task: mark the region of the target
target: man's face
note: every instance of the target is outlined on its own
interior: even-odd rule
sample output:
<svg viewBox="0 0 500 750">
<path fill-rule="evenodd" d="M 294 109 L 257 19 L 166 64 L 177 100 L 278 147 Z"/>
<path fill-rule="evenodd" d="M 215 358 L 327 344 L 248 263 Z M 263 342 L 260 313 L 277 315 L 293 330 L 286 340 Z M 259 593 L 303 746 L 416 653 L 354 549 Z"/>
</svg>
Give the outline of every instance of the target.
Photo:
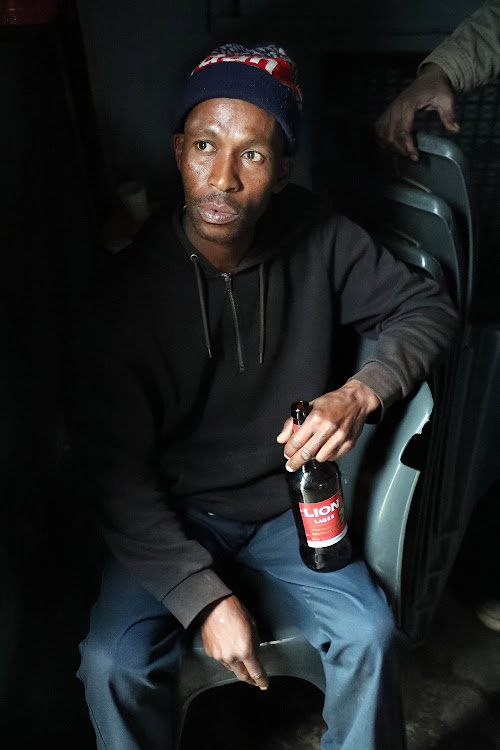
<svg viewBox="0 0 500 750">
<path fill-rule="evenodd" d="M 237 99 L 217 98 L 202 102 L 191 111 L 186 119 L 184 133 L 174 135 L 176 160 L 183 180 L 186 208 L 184 224 L 187 235 L 197 249 L 202 249 L 206 242 L 230 247 L 251 241 L 256 223 L 265 211 L 273 192 L 279 192 L 289 179 L 289 160 L 284 154 L 285 142 L 284 135 L 274 117 L 253 104 Z"/>
</svg>

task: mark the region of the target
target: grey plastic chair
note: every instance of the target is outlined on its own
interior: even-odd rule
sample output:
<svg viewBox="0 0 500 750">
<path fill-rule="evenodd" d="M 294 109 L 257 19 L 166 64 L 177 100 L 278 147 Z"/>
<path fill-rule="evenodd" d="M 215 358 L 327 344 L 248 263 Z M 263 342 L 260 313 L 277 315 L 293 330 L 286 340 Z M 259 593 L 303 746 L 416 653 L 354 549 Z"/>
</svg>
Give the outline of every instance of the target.
<svg viewBox="0 0 500 750">
<path fill-rule="evenodd" d="M 443 276 L 446 285 L 460 312 L 463 327 L 466 313 L 465 292 L 468 282 L 463 273 L 463 254 L 454 216 L 449 207 L 443 200 L 422 190 L 399 184 L 389 184 L 383 191 L 379 199 L 380 215 L 379 239 L 399 258 L 426 271 L 443 287 Z M 444 445 L 443 436 L 452 404 L 457 362 L 460 352 L 457 348 L 441 367 L 434 372 L 431 382 L 431 388 L 438 405 L 440 434 L 435 443 L 441 451 Z M 422 256 L 419 262 L 412 259 Z"/>
<path fill-rule="evenodd" d="M 270 678 L 282 676 L 300 678 L 309 682 L 324 692 L 325 686 L 324 673 L 319 654 L 309 643 L 287 613 L 286 603 L 281 592 L 271 580 L 257 571 L 246 570 L 241 576 L 241 588 L 237 592 L 257 621 L 260 638 L 259 657 L 267 673 Z M 234 675 L 218 662 L 205 655 L 200 634 L 196 633 L 191 647 L 184 656 L 176 688 L 176 712 L 177 718 L 176 735 L 174 747 L 178 748 L 181 742 L 183 726 L 191 703 L 198 695 L 208 689 L 223 686 L 237 681 Z"/>
<path fill-rule="evenodd" d="M 395 238 L 404 239 L 411 245 L 421 250 L 438 262 L 445 276 L 450 293 L 459 308 L 464 311 L 465 307 L 465 294 L 464 290 L 467 285 L 467 280 L 464 276 L 463 249 L 451 209 L 442 199 L 416 188 L 401 184 L 393 183 L 384 188 L 379 203 L 379 217 L 380 225 L 377 231 L 386 237 L 392 232 Z"/>
<path fill-rule="evenodd" d="M 347 514 L 354 534 L 363 538 L 365 558 L 379 578 L 393 604 L 398 620 L 400 615 L 402 571 L 406 524 L 414 491 L 420 471 L 404 463 L 405 450 L 412 439 L 421 433 L 432 412 L 433 402 L 429 387 L 424 382 L 413 397 L 408 399 L 393 412 L 393 417 L 379 425 L 366 425 L 356 447 L 340 461 Z M 319 655 L 293 623 L 287 612 L 286 603 L 278 587 L 260 573 L 248 570 L 241 578 L 242 590 L 238 592 L 256 618 L 261 638 L 260 657 L 269 677 L 286 676 L 304 679 L 324 691 L 324 675 Z M 236 682 L 235 676 L 214 660 L 205 655 L 200 634 L 196 633 L 191 647 L 182 662 L 177 686 L 176 701 L 178 721 L 177 734 L 177 748 L 180 743 L 184 721 L 191 702 L 206 689 Z M 361 357 L 373 343 L 366 340 L 360 352 Z M 385 449 L 380 451 L 381 441 Z"/>
<path fill-rule="evenodd" d="M 473 279 L 473 231 L 467 166 L 458 146 L 445 139 L 420 132 L 418 139 L 421 159 L 417 163 L 401 158 L 397 159 L 399 182 L 389 185 L 381 201 L 380 215 L 384 218 L 383 241 L 390 245 L 406 244 L 417 251 L 424 250 L 435 256 L 442 268 L 448 287 L 458 306 L 461 320 L 460 336 L 445 362 L 434 372 L 430 382 L 436 404 L 430 428 L 427 432 L 429 460 L 424 473 L 417 487 L 406 555 L 405 600 L 402 613 L 405 630 L 413 639 L 420 640 L 427 631 L 464 533 L 472 497 L 466 499 L 456 480 L 456 475 L 465 472 L 463 446 L 476 447 L 474 440 L 465 438 L 466 421 L 463 415 L 469 414 L 469 426 L 474 422 L 469 404 L 478 354 L 478 336 L 474 336 L 467 324 Z M 487 380 L 487 368 L 482 369 Z"/>
<path fill-rule="evenodd" d="M 419 190 L 432 194 L 446 202 L 454 216 L 465 252 L 462 259 L 461 275 L 466 281 L 463 291 L 465 307 L 469 309 L 473 284 L 474 252 L 474 237 L 469 169 L 466 157 L 456 143 L 446 138 L 425 132 L 418 132 L 416 137 L 419 154 L 419 162 L 398 156 L 395 161 L 397 177 L 404 183 Z"/>
</svg>

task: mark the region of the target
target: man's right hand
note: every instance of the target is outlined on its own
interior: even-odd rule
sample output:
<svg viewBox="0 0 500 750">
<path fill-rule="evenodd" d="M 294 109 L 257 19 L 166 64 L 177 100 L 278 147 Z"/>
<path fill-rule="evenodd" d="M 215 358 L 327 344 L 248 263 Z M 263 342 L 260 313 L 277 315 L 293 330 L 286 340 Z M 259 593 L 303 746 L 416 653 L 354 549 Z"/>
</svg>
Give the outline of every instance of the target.
<svg viewBox="0 0 500 750">
<path fill-rule="evenodd" d="M 255 622 L 245 606 L 240 602 L 236 596 L 232 595 L 217 602 L 209 607 L 200 614 L 200 628 L 205 652 L 209 656 L 219 661 L 240 680 L 256 686 L 263 690 L 267 689 L 269 682 L 267 675 L 258 658 L 257 654 L 259 643 Z"/>
<path fill-rule="evenodd" d="M 422 110 L 436 110 L 443 124 L 449 132 L 458 133 L 460 128 L 455 119 L 454 110 L 454 92 L 447 76 L 439 65 L 433 63 L 429 63 L 423 66 L 419 75 L 392 103 L 378 119 L 375 124 L 375 129 L 381 144 L 404 156 L 410 157 L 414 161 L 418 161 L 418 153 L 412 133 L 416 111 Z"/>
</svg>

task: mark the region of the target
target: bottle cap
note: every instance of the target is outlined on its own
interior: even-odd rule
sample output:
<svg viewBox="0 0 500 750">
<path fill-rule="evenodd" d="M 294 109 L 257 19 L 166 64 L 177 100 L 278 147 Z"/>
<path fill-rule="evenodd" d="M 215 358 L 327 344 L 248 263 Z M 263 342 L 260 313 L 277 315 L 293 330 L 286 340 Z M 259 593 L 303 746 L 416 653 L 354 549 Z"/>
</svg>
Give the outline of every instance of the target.
<svg viewBox="0 0 500 750">
<path fill-rule="evenodd" d="M 305 420 L 311 409 L 309 402 L 304 400 L 300 400 L 291 404 L 291 414 L 296 424 L 302 424 Z"/>
</svg>

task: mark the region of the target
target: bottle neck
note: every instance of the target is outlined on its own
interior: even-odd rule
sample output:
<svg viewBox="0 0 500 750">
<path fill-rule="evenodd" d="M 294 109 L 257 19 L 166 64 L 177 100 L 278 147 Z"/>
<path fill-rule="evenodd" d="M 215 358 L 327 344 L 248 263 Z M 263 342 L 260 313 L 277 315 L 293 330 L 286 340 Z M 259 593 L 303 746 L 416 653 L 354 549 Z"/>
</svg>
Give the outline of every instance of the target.
<svg viewBox="0 0 500 750">
<path fill-rule="evenodd" d="M 307 471 L 314 470 L 318 467 L 318 463 L 315 458 L 313 458 L 305 463 L 301 468 L 300 466 L 300 471 L 303 473 Z M 299 421 L 295 416 L 293 419 L 293 432 L 297 431 L 304 421 Z"/>
</svg>

